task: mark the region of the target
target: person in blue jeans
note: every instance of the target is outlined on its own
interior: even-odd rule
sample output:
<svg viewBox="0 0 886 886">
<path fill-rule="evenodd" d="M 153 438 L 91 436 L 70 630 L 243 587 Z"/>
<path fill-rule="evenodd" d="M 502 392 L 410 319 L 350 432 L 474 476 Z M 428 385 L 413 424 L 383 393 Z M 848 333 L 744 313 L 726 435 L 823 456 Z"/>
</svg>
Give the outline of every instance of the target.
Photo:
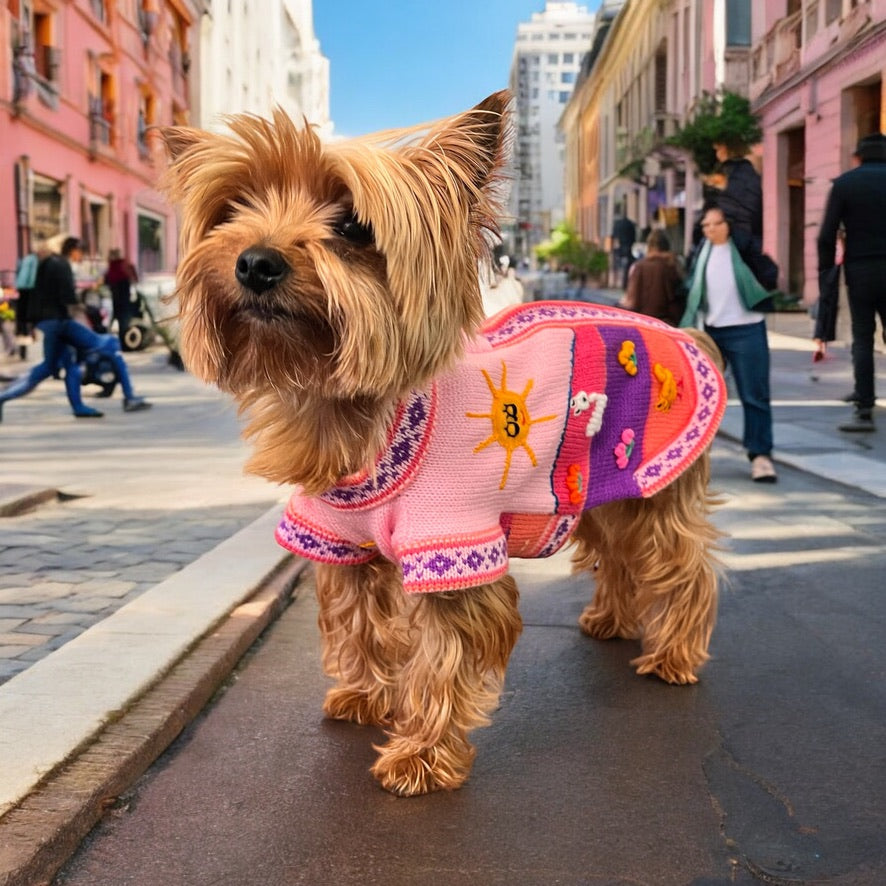
<svg viewBox="0 0 886 886">
<path fill-rule="evenodd" d="M 773 424 L 770 397 L 770 358 L 764 313 L 753 309 L 772 296 L 758 281 L 732 239 L 729 222 L 720 208 L 710 208 L 704 214 L 701 225 L 704 240 L 697 255 L 690 278 L 686 309 L 679 323 L 682 327 L 697 326 L 700 314 L 704 315 L 704 329 L 718 346 L 726 364 L 731 370 L 744 413 L 743 443 L 751 463 L 751 479 L 756 482 L 775 483 L 777 476 L 771 458 L 773 443 Z"/>
<path fill-rule="evenodd" d="M 79 418 L 101 418 L 103 413 L 83 403 L 81 389 L 82 377 L 76 349 L 103 349 L 115 362 L 124 393 L 124 411 L 131 412 L 149 408 L 151 404 L 134 393 L 130 378 L 117 341 L 114 336 L 100 336 L 84 325 L 71 318 L 70 313 L 78 304 L 71 262 L 81 258 L 80 240 L 69 236 L 63 243 L 61 255 L 51 254 L 41 260 L 30 305 L 30 317 L 42 334 L 44 359 L 26 374 L 15 381 L 0 393 L 0 422 L 4 404 L 13 399 L 24 396 L 49 377 L 64 371 L 65 390 L 74 415 Z"/>
</svg>

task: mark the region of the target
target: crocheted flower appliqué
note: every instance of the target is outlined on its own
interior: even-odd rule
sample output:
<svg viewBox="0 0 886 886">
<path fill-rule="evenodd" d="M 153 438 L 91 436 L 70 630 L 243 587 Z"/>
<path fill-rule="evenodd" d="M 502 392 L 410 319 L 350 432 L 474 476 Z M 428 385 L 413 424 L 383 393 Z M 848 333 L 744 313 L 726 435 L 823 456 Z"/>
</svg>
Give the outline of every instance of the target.
<svg viewBox="0 0 886 886">
<path fill-rule="evenodd" d="M 566 479 L 567 488 L 569 489 L 569 499 L 572 504 L 577 505 L 581 505 L 584 500 L 584 479 L 582 474 L 580 465 L 574 464 L 569 466 Z"/>
<path fill-rule="evenodd" d="M 618 468 L 623 470 L 627 467 L 634 448 L 635 440 L 635 433 L 633 429 L 627 428 L 621 433 L 621 441 L 615 446 L 614 453 Z"/>
<path fill-rule="evenodd" d="M 679 383 L 676 381 L 672 371 L 665 367 L 659 363 L 653 365 L 653 374 L 660 384 L 659 398 L 655 406 L 656 410 L 663 412 L 668 412 L 673 404 L 680 395 L 679 389 L 682 385 L 682 378 Z"/>
<path fill-rule="evenodd" d="M 494 443 L 498 443 L 505 451 L 505 465 L 499 488 L 504 489 L 506 484 L 514 451 L 519 448 L 524 448 L 533 467 L 537 466 L 537 459 L 528 442 L 528 437 L 531 426 L 535 424 L 556 419 L 556 414 L 533 419 L 530 415 L 526 400 L 534 384 L 534 379 L 529 379 L 522 393 L 507 390 L 507 368 L 503 360 L 500 386 L 496 387 L 486 370 L 481 370 L 492 395 L 492 404 L 490 413 L 467 412 L 466 417 L 490 419 L 492 426 L 492 432 L 490 436 L 473 449 L 474 454 Z"/>
<path fill-rule="evenodd" d="M 618 354 L 618 361 L 624 368 L 628 375 L 635 376 L 638 371 L 638 360 L 634 341 L 626 340 L 622 342 L 621 348 Z"/>
</svg>

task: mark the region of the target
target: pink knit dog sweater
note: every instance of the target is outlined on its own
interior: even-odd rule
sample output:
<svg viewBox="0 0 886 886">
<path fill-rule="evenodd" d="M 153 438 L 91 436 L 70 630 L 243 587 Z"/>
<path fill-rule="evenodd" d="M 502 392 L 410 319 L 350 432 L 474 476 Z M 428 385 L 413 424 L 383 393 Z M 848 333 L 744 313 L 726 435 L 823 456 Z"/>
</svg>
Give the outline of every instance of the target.
<svg viewBox="0 0 886 886">
<path fill-rule="evenodd" d="M 488 320 L 467 347 L 463 361 L 424 390 L 416 390 L 401 403 L 385 449 L 372 472 L 350 476 L 318 497 L 294 492 L 275 536 L 281 545 L 296 554 L 320 562 L 355 566 L 380 555 L 401 565 L 406 592 L 453 590 L 485 584 L 507 573 L 508 557 L 548 557 L 569 539 L 581 511 L 612 500 L 653 495 L 683 472 L 710 444 L 725 410 L 726 394 L 721 373 L 687 334 L 645 316 L 610 308 L 566 302 L 541 302 L 509 308 Z"/>
</svg>

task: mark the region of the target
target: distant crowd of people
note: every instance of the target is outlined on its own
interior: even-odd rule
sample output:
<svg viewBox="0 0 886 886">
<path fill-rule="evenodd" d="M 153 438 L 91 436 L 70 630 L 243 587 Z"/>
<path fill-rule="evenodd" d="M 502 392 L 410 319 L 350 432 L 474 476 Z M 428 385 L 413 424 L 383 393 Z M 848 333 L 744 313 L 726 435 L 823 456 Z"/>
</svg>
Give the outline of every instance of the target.
<svg viewBox="0 0 886 886">
<path fill-rule="evenodd" d="M 672 325 L 702 327 L 718 345 L 734 382 L 744 413 L 743 445 L 749 457 L 751 479 L 769 484 L 778 480 L 772 460 L 773 437 L 770 391 L 770 363 L 765 314 L 772 310 L 772 293 L 777 284 L 778 266 L 763 251 L 763 197 L 760 177 L 742 145 L 714 144 L 718 170 L 705 178 L 705 202 L 693 232 L 693 247 L 685 263 L 679 262 L 663 229 L 653 229 L 646 238 L 644 256 L 638 259 L 632 252 L 637 227 L 622 210 L 617 216 L 612 231 L 614 266 L 624 290 L 622 307 L 652 316 Z M 886 199 L 886 136 L 878 133 L 860 139 L 855 152 L 855 167 L 833 181 L 817 240 L 820 292 L 813 338 L 815 359 L 824 356 L 828 342 L 835 340 L 840 270 L 845 274 L 851 319 L 854 390 L 844 398 L 853 404 L 852 416 L 838 427 L 848 433 L 874 431 L 875 378 L 874 345 L 877 315 L 886 330 L 886 228 L 881 219 Z"/>
</svg>

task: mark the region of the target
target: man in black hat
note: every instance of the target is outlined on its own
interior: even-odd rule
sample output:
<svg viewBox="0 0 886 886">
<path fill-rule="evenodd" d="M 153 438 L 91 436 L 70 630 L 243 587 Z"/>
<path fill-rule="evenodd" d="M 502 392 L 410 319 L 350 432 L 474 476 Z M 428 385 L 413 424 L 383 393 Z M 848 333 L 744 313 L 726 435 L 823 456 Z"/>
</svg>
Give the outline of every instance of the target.
<svg viewBox="0 0 886 886">
<path fill-rule="evenodd" d="M 840 430 L 850 432 L 874 431 L 873 410 L 875 398 L 874 340 L 877 314 L 886 329 L 886 224 L 883 217 L 886 204 L 886 134 L 876 133 L 860 139 L 855 153 L 860 165 L 834 179 L 817 240 L 820 279 L 834 266 L 837 235 L 841 222 L 845 230 L 844 274 L 847 282 L 852 334 L 852 354 L 855 385 L 855 408 L 851 420 L 839 426 Z"/>
</svg>

